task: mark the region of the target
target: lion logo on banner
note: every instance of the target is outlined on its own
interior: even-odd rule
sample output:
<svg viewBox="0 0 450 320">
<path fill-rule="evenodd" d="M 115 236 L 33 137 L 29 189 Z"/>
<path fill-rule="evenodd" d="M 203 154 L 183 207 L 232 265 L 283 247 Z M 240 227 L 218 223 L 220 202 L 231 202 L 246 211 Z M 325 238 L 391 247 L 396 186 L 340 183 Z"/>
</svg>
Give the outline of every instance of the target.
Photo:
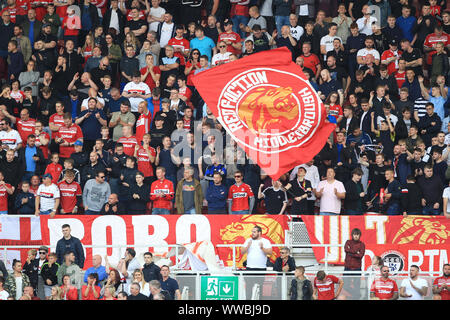
<svg viewBox="0 0 450 320">
<path fill-rule="evenodd" d="M 299 116 L 298 103 L 292 94 L 294 90 L 290 87 L 279 87 L 275 88 L 259 87 L 254 90 L 248 95 L 243 100 L 240 104 L 238 114 L 241 119 L 253 133 L 259 132 L 263 130 L 268 131 L 273 130 L 271 129 L 279 130 L 281 124 L 289 128 L 295 125 Z M 293 124 L 286 123 L 293 121 Z"/>
<path fill-rule="evenodd" d="M 410 243 L 414 241 L 419 244 L 426 244 L 437 245 L 445 243 L 450 237 L 450 231 L 446 227 L 438 221 L 427 218 L 406 217 L 402 219 L 401 223 L 401 227 L 393 239 L 393 243 L 401 244 L 405 244 Z"/>
<path fill-rule="evenodd" d="M 281 224 L 276 220 L 268 216 L 256 215 L 244 215 L 239 222 L 234 222 L 219 230 L 220 236 L 224 244 L 243 244 L 247 238 L 251 237 L 251 231 L 256 224 L 262 228 L 262 235 L 270 239 L 273 244 L 284 244 L 284 230 Z M 243 263 L 246 259 L 246 253 L 244 256 L 241 252 L 241 248 L 236 248 L 236 267 L 242 267 Z M 233 264 L 233 257 L 232 250 L 229 251 L 223 264 L 230 266 Z M 275 247 L 273 254 L 269 257 L 273 262 L 277 256 L 277 252 L 279 248 Z"/>
</svg>

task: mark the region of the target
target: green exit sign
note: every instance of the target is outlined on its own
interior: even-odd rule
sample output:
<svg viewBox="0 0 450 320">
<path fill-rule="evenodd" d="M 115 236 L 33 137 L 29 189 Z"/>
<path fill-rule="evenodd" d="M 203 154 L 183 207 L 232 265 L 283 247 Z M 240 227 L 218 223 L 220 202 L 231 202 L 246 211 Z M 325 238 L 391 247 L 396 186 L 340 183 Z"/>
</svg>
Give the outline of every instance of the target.
<svg viewBox="0 0 450 320">
<path fill-rule="evenodd" d="M 238 300 L 238 277 L 234 276 L 205 276 L 201 278 L 201 300 Z"/>
</svg>

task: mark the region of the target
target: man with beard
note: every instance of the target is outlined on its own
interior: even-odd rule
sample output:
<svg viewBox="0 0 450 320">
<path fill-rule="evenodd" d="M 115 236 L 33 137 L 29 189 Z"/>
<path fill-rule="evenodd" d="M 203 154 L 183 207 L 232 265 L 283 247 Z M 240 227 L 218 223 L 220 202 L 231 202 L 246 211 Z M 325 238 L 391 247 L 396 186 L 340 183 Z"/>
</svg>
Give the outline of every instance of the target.
<svg viewBox="0 0 450 320">
<path fill-rule="evenodd" d="M 399 296 L 408 300 L 423 300 L 425 295 L 427 295 L 428 289 L 428 282 L 424 279 L 419 277 L 420 268 L 416 265 L 412 265 L 410 268 L 410 275 L 409 279 L 405 279 L 401 282 Z"/>
<path fill-rule="evenodd" d="M 270 242 L 266 239 L 262 237 L 262 229 L 259 225 L 255 225 L 252 230 L 251 237 L 247 239 L 244 243 L 242 247 L 242 254 L 247 254 L 246 270 L 262 271 L 266 270 L 267 258 L 269 256 L 272 254 L 272 248 Z M 254 285 L 258 282 L 259 277 L 250 277 L 248 281 L 247 290 L 247 298 L 250 299 L 252 290 Z"/>
<path fill-rule="evenodd" d="M 443 269 L 443 276 L 436 278 L 433 283 L 433 300 L 450 300 L 450 289 L 449 291 L 450 283 L 450 264 L 446 263 L 448 264 L 444 264 Z"/>
</svg>

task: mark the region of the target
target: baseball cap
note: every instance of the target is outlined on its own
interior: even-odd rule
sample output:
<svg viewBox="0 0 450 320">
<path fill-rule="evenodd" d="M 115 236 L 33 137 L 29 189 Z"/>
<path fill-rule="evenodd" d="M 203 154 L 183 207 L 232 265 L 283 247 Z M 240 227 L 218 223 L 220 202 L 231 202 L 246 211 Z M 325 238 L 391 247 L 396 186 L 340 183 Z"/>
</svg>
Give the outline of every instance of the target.
<svg viewBox="0 0 450 320">
<path fill-rule="evenodd" d="M 43 175 L 43 179 L 48 178 L 52 179 L 52 178 L 51 174 L 47 173 L 48 174 Z"/>
<path fill-rule="evenodd" d="M 232 26 L 233 22 L 231 19 L 225 19 L 224 21 L 224 25 L 226 25 L 231 24 Z"/>
<path fill-rule="evenodd" d="M 45 27 L 49 27 L 52 26 L 48 23 L 45 23 L 45 25 L 44 23 L 42 27 L 45 28 Z"/>
<path fill-rule="evenodd" d="M 48 252 L 49 250 L 47 246 L 40 246 L 39 249 L 39 251 L 43 251 Z"/>
<path fill-rule="evenodd" d="M 78 140 L 74 142 L 74 145 L 77 146 L 83 146 L 83 142 L 82 142 Z"/>
<path fill-rule="evenodd" d="M 394 39 L 390 41 L 389 44 L 394 46 L 398 46 L 398 44 L 396 40 Z"/>
</svg>

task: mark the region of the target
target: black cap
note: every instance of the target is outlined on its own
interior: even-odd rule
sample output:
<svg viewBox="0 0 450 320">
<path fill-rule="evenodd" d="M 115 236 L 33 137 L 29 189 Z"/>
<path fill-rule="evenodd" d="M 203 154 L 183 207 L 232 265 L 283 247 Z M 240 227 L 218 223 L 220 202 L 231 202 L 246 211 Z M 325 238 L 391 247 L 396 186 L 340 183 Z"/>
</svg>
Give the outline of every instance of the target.
<svg viewBox="0 0 450 320">
<path fill-rule="evenodd" d="M 398 42 L 394 39 L 390 41 L 389 44 L 394 46 L 398 46 Z"/>
</svg>

